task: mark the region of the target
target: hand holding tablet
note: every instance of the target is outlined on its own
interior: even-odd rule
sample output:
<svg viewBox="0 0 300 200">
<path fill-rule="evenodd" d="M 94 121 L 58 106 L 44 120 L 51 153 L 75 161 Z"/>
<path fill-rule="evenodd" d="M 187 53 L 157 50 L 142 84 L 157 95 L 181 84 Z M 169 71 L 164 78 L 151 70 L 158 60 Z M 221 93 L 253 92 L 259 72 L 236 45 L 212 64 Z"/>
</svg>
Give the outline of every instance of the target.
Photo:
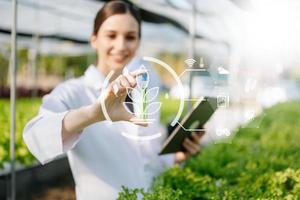
<svg viewBox="0 0 300 200">
<path fill-rule="evenodd" d="M 183 143 L 186 137 L 191 137 L 192 132 L 204 131 L 200 128 L 204 126 L 204 125 L 210 118 L 213 114 L 217 108 L 217 99 L 213 97 L 206 97 L 201 100 L 200 100 L 196 103 L 194 108 L 187 114 L 181 122 L 178 122 L 178 126 L 176 128 L 167 139 L 163 145 L 163 147 L 160 153 L 160 155 L 164 154 L 173 153 L 180 151 L 184 151 Z"/>
</svg>

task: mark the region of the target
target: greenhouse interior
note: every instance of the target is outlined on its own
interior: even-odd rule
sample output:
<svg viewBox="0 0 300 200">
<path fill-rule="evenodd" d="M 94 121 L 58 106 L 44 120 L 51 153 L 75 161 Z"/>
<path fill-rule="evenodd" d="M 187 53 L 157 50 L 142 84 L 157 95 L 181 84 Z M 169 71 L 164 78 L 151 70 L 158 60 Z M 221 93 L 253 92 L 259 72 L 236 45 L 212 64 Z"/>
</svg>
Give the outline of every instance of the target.
<svg viewBox="0 0 300 200">
<path fill-rule="evenodd" d="M 139 200 L 250 199 L 300 199 L 300 152 L 300 36 L 300 1 L 293 0 L 116 0 L 0 0 L 0 200 L 94 200 L 98 199 Z"/>
</svg>

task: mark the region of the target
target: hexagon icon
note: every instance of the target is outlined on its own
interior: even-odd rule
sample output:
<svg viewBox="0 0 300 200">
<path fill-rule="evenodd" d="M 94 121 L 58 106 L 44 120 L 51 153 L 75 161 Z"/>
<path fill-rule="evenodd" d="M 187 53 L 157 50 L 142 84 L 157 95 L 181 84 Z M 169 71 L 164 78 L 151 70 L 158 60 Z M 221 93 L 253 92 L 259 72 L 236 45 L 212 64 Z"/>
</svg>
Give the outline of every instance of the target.
<svg viewBox="0 0 300 200">
<path fill-rule="evenodd" d="M 193 82 L 191 90 L 194 97 L 185 99 L 185 103 L 188 101 L 199 101 L 203 96 L 207 98 L 202 99 L 208 102 L 213 109 L 225 109 L 229 108 L 229 94 L 227 85 L 227 76 L 223 74 L 218 73 L 220 72 L 212 73 L 206 68 L 202 69 L 187 69 L 178 76 L 182 78 L 190 73 L 194 73 L 193 76 Z M 224 143 L 226 138 L 231 138 L 231 132 L 227 130 L 225 131 L 218 130 L 218 131 L 212 129 L 217 128 L 216 123 L 214 126 L 210 127 L 206 130 L 206 127 L 204 127 L 207 133 L 204 137 L 209 141 L 216 142 L 220 140 L 221 138 Z M 224 125 L 223 128 L 227 128 Z M 219 124 L 218 127 L 221 128 Z M 228 117 L 227 115 L 224 117 Z"/>
<path fill-rule="evenodd" d="M 185 101 L 197 101 L 199 98 L 204 96 L 217 97 L 219 96 L 219 100 L 220 104 L 219 105 L 224 107 L 228 107 L 229 103 L 229 99 L 228 82 L 228 74 L 222 74 L 217 71 L 216 72 L 212 72 L 207 68 L 199 68 L 193 69 L 195 68 L 188 68 L 190 69 L 186 69 L 178 76 L 182 79 L 187 81 L 187 80 L 189 73 L 193 73 L 192 76 L 192 88 L 189 89 L 192 93 L 192 98 L 186 98 Z"/>
</svg>

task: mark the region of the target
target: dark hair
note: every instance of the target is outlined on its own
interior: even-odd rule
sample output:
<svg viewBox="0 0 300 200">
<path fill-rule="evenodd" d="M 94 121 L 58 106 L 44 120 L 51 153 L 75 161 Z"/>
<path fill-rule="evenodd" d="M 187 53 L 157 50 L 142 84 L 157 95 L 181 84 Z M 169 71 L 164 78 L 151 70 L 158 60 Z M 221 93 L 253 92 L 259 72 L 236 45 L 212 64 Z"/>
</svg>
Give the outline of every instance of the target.
<svg viewBox="0 0 300 200">
<path fill-rule="evenodd" d="M 136 20 L 138 22 L 139 30 L 139 37 L 141 37 L 141 17 L 138 8 L 131 3 L 126 1 L 117 0 L 113 0 L 105 4 L 104 5 L 98 12 L 94 20 L 93 35 L 97 35 L 98 31 L 105 20 L 111 16 L 117 14 L 123 14 L 128 13 L 132 15 Z"/>
</svg>

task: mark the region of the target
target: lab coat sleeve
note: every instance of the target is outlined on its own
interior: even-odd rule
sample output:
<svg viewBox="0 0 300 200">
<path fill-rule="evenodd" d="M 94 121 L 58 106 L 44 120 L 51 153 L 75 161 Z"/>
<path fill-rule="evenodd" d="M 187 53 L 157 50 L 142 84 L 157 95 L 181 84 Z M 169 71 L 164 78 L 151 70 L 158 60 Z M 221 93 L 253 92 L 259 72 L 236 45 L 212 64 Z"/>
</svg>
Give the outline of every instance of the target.
<svg viewBox="0 0 300 200">
<path fill-rule="evenodd" d="M 63 154 L 75 146 L 78 141 L 80 137 L 80 133 L 75 134 L 74 137 L 67 141 L 62 142 L 62 122 L 65 116 L 69 110 L 68 103 L 64 101 L 62 97 L 56 92 L 49 94 L 43 98 L 43 102 L 38 115 L 31 120 L 25 127 L 23 133 L 23 138 L 29 149 L 32 154 L 43 164 L 51 161 Z"/>
<path fill-rule="evenodd" d="M 159 155 L 159 159 L 161 163 L 162 163 L 164 167 L 169 167 L 175 164 L 175 154 L 173 153 L 171 154 Z M 160 132 L 162 132 L 162 139 L 159 146 L 159 153 L 162 147 L 162 143 L 163 144 L 167 137 L 167 131 L 164 125 L 160 124 L 157 125 L 162 128 L 159 129 L 164 129 Z"/>
</svg>

